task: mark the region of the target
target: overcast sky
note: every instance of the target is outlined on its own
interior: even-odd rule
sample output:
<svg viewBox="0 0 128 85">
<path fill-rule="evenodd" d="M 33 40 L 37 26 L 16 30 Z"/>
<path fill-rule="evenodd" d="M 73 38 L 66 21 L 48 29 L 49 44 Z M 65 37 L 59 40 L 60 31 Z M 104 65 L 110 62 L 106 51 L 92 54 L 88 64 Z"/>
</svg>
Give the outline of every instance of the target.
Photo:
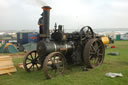
<svg viewBox="0 0 128 85">
<path fill-rule="evenodd" d="M 0 29 L 8 30 L 12 30 L 17 29 L 15 30 L 28 29 L 38 29 L 38 27 L 37 23 L 41 13 L 42 13 L 42 9 L 40 7 L 44 5 L 48 5 L 52 7 L 50 21 L 50 28 L 52 29 L 54 25 L 55 22 L 57 22 L 57 24 L 61 24 L 65 26 L 65 29 L 80 29 L 82 26 L 87 25 L 91 26 L 94 28 L 128 28 L 128 0 L 42 0 L 42 3 L 41 0 L 0 0 Z"/>
</svg>

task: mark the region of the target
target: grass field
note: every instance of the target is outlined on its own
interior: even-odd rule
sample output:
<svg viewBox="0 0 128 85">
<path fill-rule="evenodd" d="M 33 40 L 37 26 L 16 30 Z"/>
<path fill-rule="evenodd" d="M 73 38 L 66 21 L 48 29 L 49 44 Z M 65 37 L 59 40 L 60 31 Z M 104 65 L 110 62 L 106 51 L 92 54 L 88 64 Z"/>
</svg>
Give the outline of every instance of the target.
<svg viewBox="0 0 128 85">
<path fill-rule="evenodd" d="M 20 57 L 18 58 L 13 58 L 14 63 L 17 68 L 18 71 L 16 73 L 12 73 L 12 75 L 11 76 L 7 75 L 1 75 L 0 78 L 0 85 L 128 85 L 128 41 L 115 41 L 115 44 L 116 48 L 107 48 L 106 51 L 106 55 L 109 52 L 120 52 L 120 55 L 118 56 L 113 56 L 107 55 L 105 56 L 105 60 L 103 65 L 94 69 L 87 71 L 86 72 L 82 71 L 81 66 L 72 67 L 72 70 L 67 74 L 63 76 L 59 76 L 50 80 L 46 80 L 45 75 L 44 77 L 43 71 L 37 71 L 32 73 L 28 73 L 22 69 L 19 69 L 17 66 L 17 64 L 22 62 L 23 60 L 24 59 Z M 116 72 L 121 73 L 125 76 L 121 77 L 111 78 L 105 76 L 105 72 L 106 74 L 108 72 Z"/>
</svg>

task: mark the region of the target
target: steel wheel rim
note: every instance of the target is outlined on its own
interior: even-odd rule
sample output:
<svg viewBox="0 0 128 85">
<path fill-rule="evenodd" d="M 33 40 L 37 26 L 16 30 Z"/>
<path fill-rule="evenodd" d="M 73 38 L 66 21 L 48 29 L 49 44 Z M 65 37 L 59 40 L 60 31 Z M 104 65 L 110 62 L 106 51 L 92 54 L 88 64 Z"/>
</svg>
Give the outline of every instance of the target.
<svg viewBox="0 0 128 85">
<path fill-rule="evenodd" d="M 84 26 L 80 31 L 82 41 L 83 40 L 86 38 L 93 38 L 94 37 L 94 33 L 91 27 L 89 26 Z"/>
<path fill-rule="evenodd" d="M 43 65 L 44 71 L 44 72 L 47 78 L 50 79 L 53 77 L 55 77 L 59 75 L 63 75 L 65 66 L 65 59 L 63 55 L 64 54 L 62 54 L 59 52 L 54 52 L 50 54 L 46 57 L 46 58 L 44 62 L 44 67 Z"/>
<path fill-rule="evenodd" d="M 86 68 L 93 68 L 102 64 L 104 60 L 104 58 L 105 50 L 104 45 L 100 39 L 96 38 L 94 39 L 92 39 L 88 40 L 88 41 L 85 45 L 83 53 L 83 57 Z M 97 49 L 95 53 L 94 49 L 97 48 L 100 50 L 98 52 Z M 102 55 L 99 54 L 102 53 Z M 97 43 L 99 44 L 94 44 Z M 99 56 L 94 56 L 97 55 Z"/>
<path fill-rule="evenodd" d="M 39 55 L 38 57 L 37 51 L 32 51 L 30 52 L 25 56 L 23 64 L 25 69 L 27 72 L 31 72 L 36 70 L 40 70 L 42 68 L 42 64 L 40 64 L 39 59 Z"/>
<path fill-rule="evenodd" d="M 93 42 L 90 47 L 89 52 L 89 56 L 90 64 L 94 67 L 95 67 L 103 63 L 104 55 L 104 47 L 101 41 L 97 40 Z"/>
</svg>

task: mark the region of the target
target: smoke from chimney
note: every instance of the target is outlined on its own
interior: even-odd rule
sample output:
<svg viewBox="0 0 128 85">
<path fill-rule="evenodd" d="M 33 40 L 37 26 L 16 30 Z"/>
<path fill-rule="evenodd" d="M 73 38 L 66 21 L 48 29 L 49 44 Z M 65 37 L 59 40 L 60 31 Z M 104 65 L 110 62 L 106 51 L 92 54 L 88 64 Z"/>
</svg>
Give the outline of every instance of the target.
<svg viewBox="0 0 128 85">
<path fill-rule="evenodd" d="M 41 7 L 43 6 L 47 6 L 47 5 L 44 1 L 40 0 L 26 0 L 27 2 L 28 3 L 32 5 L 37 5 Z"/>
</svg>

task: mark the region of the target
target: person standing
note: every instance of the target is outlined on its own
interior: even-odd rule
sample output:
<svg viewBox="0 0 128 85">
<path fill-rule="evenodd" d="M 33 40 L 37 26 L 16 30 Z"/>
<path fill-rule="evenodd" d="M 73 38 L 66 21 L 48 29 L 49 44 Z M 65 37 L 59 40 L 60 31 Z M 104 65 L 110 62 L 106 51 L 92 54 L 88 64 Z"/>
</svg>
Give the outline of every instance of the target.
<svg viewBox="0 0 128 85">
<path fill-rule="evenodd" d="M 43 27 L 44 29 L 44 24 L 43 13 L 42 13 L 40 18 L 39 19 L 38 23 L 39 27 L 39 32 L 41 34 L 39 35 L 43 34 L 43 29 L 44 31 Z M 40 40 L 42 39 L 41 36 L 40 37 L 39 41 Z"/>
</svg>

